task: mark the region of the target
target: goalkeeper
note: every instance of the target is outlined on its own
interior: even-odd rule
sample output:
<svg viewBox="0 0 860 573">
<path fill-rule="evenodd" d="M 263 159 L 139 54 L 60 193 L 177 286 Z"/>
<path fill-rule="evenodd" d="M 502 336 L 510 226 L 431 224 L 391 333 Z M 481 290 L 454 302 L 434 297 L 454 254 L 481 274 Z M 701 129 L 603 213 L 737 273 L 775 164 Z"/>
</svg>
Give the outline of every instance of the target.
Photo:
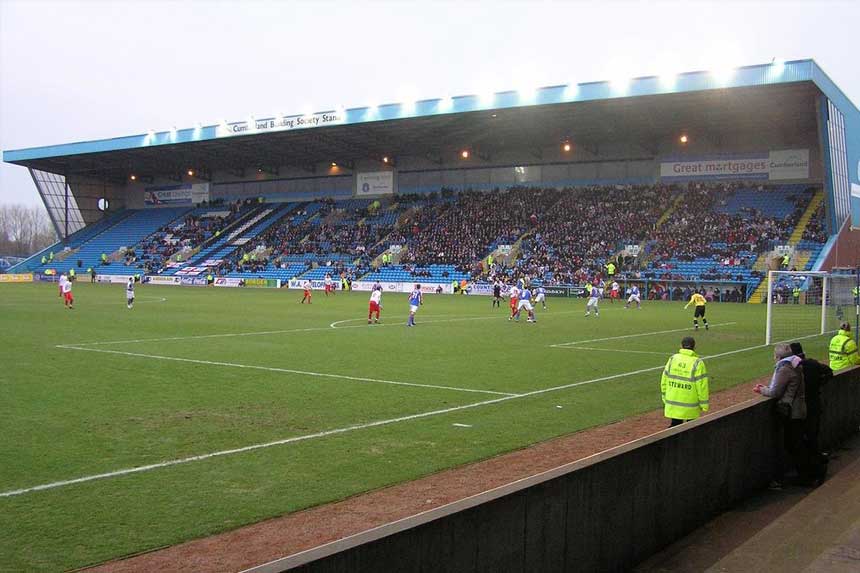
<svg viewBox="0 0 860 573">
<path fill-rule="evenodd" d="M 709 328 L 707 319 L 705 318 L 705 314 L 707 301 L 704 296 L 697 292 L 693 292 L 690 299 L 683 309 L 687 309 L 691 304 L 695 305 L 694 317 L 693 318 L 694 329 L 698 330 L 699 326 L 698 319 L 701 318 L 706 331 Z"/>
</svg>

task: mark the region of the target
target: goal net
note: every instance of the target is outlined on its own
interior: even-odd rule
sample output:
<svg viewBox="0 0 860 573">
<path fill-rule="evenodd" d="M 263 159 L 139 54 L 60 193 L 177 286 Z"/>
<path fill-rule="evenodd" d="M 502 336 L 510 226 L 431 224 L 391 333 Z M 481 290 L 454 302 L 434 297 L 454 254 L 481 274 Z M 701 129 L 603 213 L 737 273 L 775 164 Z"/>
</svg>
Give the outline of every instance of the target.
<svg viewBox="0 0 860 573">
<path fill-rule="evenodd" d="M 860 308 L 856 294 L 860 291 L 860 277 L 855 271 L 851 274 L 835 274 L 819 272 L 784 271 L 770 271 L 768 277 L 766 344 L 781 342 L 788 342 L 834 332 L 842 322 L 847 321 L 854 325 L 860 315 Z"/>
</svg>

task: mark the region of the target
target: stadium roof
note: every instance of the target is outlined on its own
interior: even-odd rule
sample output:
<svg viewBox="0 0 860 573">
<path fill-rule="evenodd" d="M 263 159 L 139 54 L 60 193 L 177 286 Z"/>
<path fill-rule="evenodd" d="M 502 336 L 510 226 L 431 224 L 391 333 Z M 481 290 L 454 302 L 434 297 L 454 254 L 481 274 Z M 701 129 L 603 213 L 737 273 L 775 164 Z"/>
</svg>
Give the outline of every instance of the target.
<svg viewBox="0 0 860 573">
<path fill-rule="evenodd" d="M 92 141 L 6 151 L 4 161 L 53 173 L 125 180 L 130 173 L 155 176 L 179 173 L 189 168 L 211 170 L 292 165 L 313 170 L 314 162 L 335 161 L 348 167 L 355 160 L 408 155 L 434 157 L 466 147 L 487 158 L 512 146 L 539 148 L 568 139 L 581 146 L 595 146 L 615 134 L 638 143 L 646 150 L 655 137 L 685 129 L 693 123 L 717 135 L 741 124 L 752 129 L 769 127 L 788 116 L 798 129 L 815 128 L 815 118 L 808 106 L 818 89 L 857 110 L 812 59 L 712 71 L 689 72 L 665 77 L 649 77 L 556 86 L 534 89 L 396 103 L 272 118 L 262 118 Z"/>
</svg>

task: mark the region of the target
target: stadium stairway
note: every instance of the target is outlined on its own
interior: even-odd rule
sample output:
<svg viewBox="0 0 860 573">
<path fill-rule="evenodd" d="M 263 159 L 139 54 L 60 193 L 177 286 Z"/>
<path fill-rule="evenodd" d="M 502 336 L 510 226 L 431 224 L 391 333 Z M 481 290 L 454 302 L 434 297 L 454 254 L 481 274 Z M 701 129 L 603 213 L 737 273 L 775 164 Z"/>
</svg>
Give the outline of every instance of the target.
<svg viewBox="0 0 860 573">
<path fill-rule="evenodd" d="M 661 216 L 656 222 L 655 227 L 659 229 L 672 215 L 676 210 L 682 201 L 684 197 L 684 193 L 679 193 L 678 195 L 669 207 Z"/>
<path fill-rule="evenodd" d="M 260 205 L 248 210 L 234 221 L 222 231 L 218 238 L 213 237 L 208 241 L 203 244 L 195 255 L 189 259 L 183 267 L 190 266 L 196 266 L 209 259 L 214 259 L 215 253 L 223 249 L 230 243 L 234 241 L 250 227 L 268 214 L 267 210 L 272 208 L 267 205 Z M 173 274 L 181 268 L 178 267 L 167 270 L 164 274 Z M 231 251 L 237 247 L 233 246 Z"/>
<path fill-rule="evenodd" d="M 810 201 L 789 238 L 788 245 L 794 248 L 795 253 L 790 266 L 802 270 L 807 270 L 810 264 L 821 250 L 820 245 L 817 249 L 810 245 L 808 241 L 803 241 L 804 232 L 813 216 L 824 200 L 824 194 L 823 190 L 818 190 Z M 767 281 L 763 279 L 756 288 L 747 302 L 757 304 L 765 302 L 767 287 Z M 759 256 L 752 270 L 757 270 L 765 276 L 768 270 L 768 261 L 771 257 L 770 253 Z"/>
<path fill-rule="evenodd" d="M 789 245 L 795 247 L 802 239 L 807 226 L 824 199 L 824 194 L 822 190 L 817 190 L 798 222 L 789 239 Z"/>
</svg>

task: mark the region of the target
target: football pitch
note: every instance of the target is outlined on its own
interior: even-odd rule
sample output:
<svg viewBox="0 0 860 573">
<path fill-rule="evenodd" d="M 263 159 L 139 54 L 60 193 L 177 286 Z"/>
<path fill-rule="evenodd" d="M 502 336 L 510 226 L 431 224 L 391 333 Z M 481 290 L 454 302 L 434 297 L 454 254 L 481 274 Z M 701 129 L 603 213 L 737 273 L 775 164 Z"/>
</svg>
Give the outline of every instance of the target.
<svg viewBox="0 0 860 573">
<path fill-rule="evenodd" d="M 300 305 L 301 291 L 138 286 L 135 309 L 126 310 L 124 285 L 75 285 L 75 310 L 64 309 L 55 285 L 0 285 L 0 565 L 12 569 L 69 569 L 196 538 L 411 479 L 659 408 L 659 371 L 691 328 L 692 311 L 679 303 L 645 301 L 641 311 L 602 301 L 600 318 L 584 317 L 584 300 L 550 298 L 535 324 L 509 322 L 507 306 L 492 309 L 490 297 L 427 295 L 412 329 L 405 326 L 409 307 L 405 295 L 385 294 L 381 325 L 366 325 L 368 293 L 314 294 L 313 305 Z M 707 308 L 712 329 L 695 333 L 698 353 L 706 358 L 712 393 L 770 373 L 772 350 L 763 346 L 765 305 L 714 303 Z M 807 354 L 824 357 L 827 337 L 805 339 Z"/>
</svg>

